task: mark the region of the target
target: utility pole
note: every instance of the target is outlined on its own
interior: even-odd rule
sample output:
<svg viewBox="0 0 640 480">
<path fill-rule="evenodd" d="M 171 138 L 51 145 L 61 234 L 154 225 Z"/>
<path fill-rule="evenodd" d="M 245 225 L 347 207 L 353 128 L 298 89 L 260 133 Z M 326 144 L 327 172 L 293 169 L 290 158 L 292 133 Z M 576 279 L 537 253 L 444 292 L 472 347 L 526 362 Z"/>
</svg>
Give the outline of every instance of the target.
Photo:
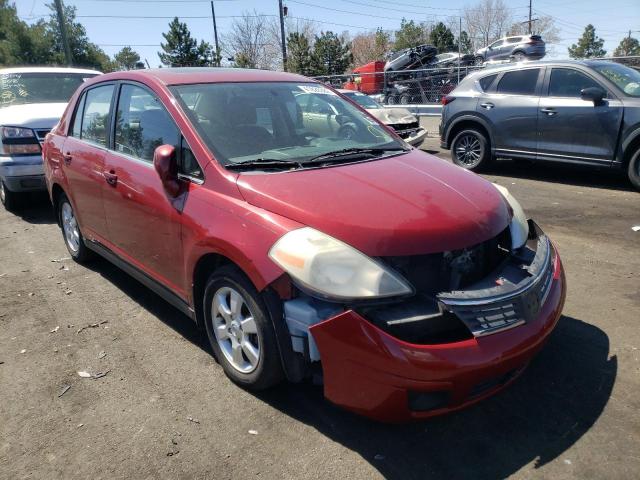
<svg viewBox="0 0 640 480">
<path fill-rule="evenodd" d="M 458 51 L 459 55 L 458 62 L 458 85 L 460 82 L 460 69 L 462 57 L 461 52 L 461 43 L 462 23 L 462 17 L 459 17 L 459 26 L 458 47 Z"/>
<path fill-rule="evenodd" d="M 532 32 L 532 0 L 529 0 L 529 10 L 528 29 L 528 34 L 531 34 Z"/>
<path fill-rule="evenodd" d="M 215 60 L 218 67 L 220 66 L 220 55 L 217 30 L 216 19 L 214 6 L 214 2 L 215 1 L 211 0 L 211 6 L 213 25 L 214 32 L 215 48 Z"/>
<path fill-rule="evenodd" d="M 284 71 L 287 71 L 287 64 L 286 41 L 285 34 L 284 19 L 285 13 L 283 5 L 281 0 L 279 0 L 279 15 L 280 21 L 281 39 L 281 43 L 283 62 L 283 67 Z"/>
<path fill-rule="evenodd" d="M 65 57 L 66 64 L 70 66 L 73 64 L 73 59 L 67 35 L 66 27 L 64 19 L 63 9 L 62 4 L 62 0 L 54 0 L 60 31 Z"/>
</svg>

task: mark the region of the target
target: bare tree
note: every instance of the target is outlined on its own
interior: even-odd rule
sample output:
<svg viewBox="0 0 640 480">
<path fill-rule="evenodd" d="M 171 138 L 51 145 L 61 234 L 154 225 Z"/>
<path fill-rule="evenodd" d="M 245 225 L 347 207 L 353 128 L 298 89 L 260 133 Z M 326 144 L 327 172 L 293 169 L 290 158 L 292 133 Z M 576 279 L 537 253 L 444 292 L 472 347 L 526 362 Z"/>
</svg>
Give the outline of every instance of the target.
<svg viewBox="0 0 640 480">
<path fill-rule="evenodd" d="M 546 43 L 554 44 L 558 42 L 560 38 L 558 29 L 553 18 L 549 16 L 541 16 L 532 21 L 532 34 L 540 35 Z M 528 33 L 528 22 L 522 22 L 520 23 L 514 23 L 509 30 L 509 35 L 522 35 Z"/>
<path fill-rule="evenodd" d="M 502 0 L 483 0 L 474 6 L 464 8 L 464 19 L 466 26 L 466 31 L 468 31 L 472 39 L 475 48 L 483 47 L 506 34 L 508 29 L 513 23 L 513 16 L 511 11 Z"/>
<path fill-rule="evenodd" d="M 354 65 L 360 66 L 373 61 L 384 59 L 385 55 L 391 48 L 391 34 L 379 28 L 377 31 L 358 34 L 351 41 L 351 52 L 353 56 Z"/>
<path fill-rule="evenodd" d="M 234 19 L 229 33 L 224 36 L 224 51 L 228 56 L 242 59 L 242 66 L 250 68 L 267 68 L 271 67 L 271 55 L 269 49 L 267 48 L 270 44 L 269 25 L 266 17 L 259 15 L 255 10 L 252 12 L 244 12 L 240 18 Z"/>
</svg>

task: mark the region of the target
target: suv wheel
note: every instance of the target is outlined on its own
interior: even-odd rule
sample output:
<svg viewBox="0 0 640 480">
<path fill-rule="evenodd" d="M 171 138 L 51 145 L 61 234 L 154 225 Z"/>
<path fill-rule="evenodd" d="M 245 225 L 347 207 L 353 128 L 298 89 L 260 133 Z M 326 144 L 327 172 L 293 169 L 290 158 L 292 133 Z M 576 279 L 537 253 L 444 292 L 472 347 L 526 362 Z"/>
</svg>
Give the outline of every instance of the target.
<svg viewBox="0 0 640 480">
<path fill-rule="evenodd" d="M 6 210 L 10 211 L 15 209 L 17 207 L 19 199 L 19 194 L 15 192 L 10 191 L 6 186 L 2 180 L 0 180 L 0 202 L 2 203 Z"/>
<path fill-rule="evenodd" d="M 261 390 L 279 383 L 283 377 L 281 361 L 275 333 L 269 314 L 262 299 L 251 282 L 234 266 L 223 266 L 210 276 L 205 289 L 204 301 L 205 325 L 208 339 L 217 359 L 228 377 L 237 384 L 250 390 Z"/>
<path fill-rule="evenodd" d="M 480 66 L 484 64 L 484 57 L 480 56 L 476 56 L 474 60 L 474 62 L 476 66 Z"/>
<path fill-rule="evenodd" d="M 58 215 L 66 247 L 74 261 L 79 263 L 83 263 L 93 258 L 95 254 L 86 246 L 76 218 L 72 205 L 66 195 L 62 194 L 58 203 Z"/>
<path fill-rule="evenodd" d="M 490 162 L 491 157 L 488 140 L 484 134 L 478 130 L 471 128 L 459 132 L 455 137 L 452 143 L 451 149 L 453 162 L 457 165 L 469 170 L 478 171 L 487 167 Z"/>
<path fill-rule="evenodd" d="M 526 56 L 523 52 L 518 51 L 513 54 L 513 58 L 515 62 L 521 62 L 525 60 Z"/>
<path fill-rule="evenodd" d="M 411 97 L 407 94 L 402 94 L 399 99 L 399 104 L 403 105 L 407 105 L 410 103 Z"/>
<path fill-rule="evenodd" d="M 628 168 L 628 176 L 631 182 L 636 189 L 640 190 L 640 147 L 633 155 L 629 163 Z"/>
</svg>

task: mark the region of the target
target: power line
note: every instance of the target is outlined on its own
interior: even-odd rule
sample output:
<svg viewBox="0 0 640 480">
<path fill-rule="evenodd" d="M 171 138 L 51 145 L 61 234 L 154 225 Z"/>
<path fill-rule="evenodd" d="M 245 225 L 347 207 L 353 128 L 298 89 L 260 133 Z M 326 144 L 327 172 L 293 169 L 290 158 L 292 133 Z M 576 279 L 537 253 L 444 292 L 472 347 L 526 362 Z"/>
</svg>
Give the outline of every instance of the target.
<svg viewBox="0 0 640 480">
<path fill-rule="evenodd" d="M 397 20 L 402 20 L 403 18 L 396 17 L 392 17 L 380 15 L 370 14 L 359 12 L 337 9 L 320 5 L 308 3 L 297 0 L 288 0 L 289 3 L 294 3 L 316 8 L 332 11 L 340 13 L 344 13 L 362 16 L 377 18 Z"/>
</svg>

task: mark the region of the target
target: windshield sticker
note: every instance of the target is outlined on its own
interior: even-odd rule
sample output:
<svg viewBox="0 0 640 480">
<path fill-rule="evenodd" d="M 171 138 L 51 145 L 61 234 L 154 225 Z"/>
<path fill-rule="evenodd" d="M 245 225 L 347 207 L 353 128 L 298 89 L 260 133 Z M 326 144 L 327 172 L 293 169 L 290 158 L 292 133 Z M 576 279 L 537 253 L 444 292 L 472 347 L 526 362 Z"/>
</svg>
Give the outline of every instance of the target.
<svg viewBox="0 0 640 480">
<path fill-rule="evenodd" d="M 299 87 L 303 92 L 312 94 L 316 94 L 331 95 L 336 96 L 336 94 L 330 90 L 324 87 L 320 86 L 299 86 Z"/>
</svg>

